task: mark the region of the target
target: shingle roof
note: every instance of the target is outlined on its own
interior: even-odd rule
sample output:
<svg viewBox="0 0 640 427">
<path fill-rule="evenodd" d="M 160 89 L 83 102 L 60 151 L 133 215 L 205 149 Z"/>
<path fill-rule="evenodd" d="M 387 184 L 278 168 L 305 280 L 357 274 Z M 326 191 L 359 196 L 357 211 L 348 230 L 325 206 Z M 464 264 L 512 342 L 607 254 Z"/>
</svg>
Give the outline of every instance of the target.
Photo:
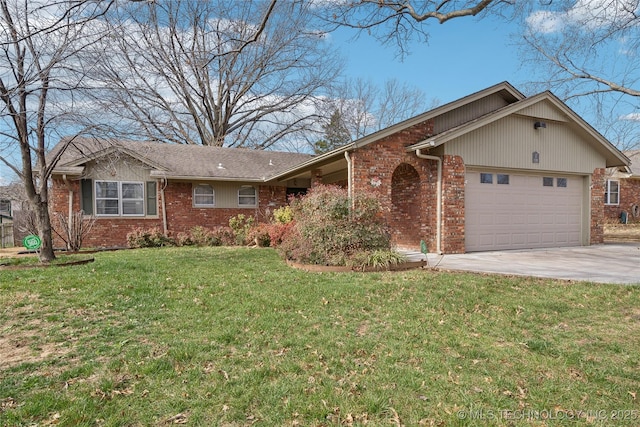
<svg viewBox="0 0 640 427">
<path fill-rule="evenodd" d="M 117 153 L 124 153 L 136 158 L 151 167 L 153 176 L 164 176 L 168 178 L 192 178 L 226 180 L 265 180 L 312 158 L 310 154 L 258 150 L 191 145 L 183 145 L 123 140 L 101 140 L 90 138 L 77 138 L 65 149 L 53 173 L 62 173 L 84 164 L 91 160 Z M 65 141 L 61 141 L 48 155 L 52 156 L 58 152 Z"/>
</svg>

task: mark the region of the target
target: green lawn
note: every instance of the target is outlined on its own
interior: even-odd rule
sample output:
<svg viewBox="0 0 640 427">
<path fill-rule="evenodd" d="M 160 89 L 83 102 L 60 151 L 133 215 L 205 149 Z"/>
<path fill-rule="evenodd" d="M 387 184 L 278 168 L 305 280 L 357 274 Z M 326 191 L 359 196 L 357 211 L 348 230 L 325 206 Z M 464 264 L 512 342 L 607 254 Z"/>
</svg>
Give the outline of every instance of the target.
<svg viewBox="0 0 640 427">
<path fill-rule="evenodd" d="M 308 273 L 287 267 L 273 250 L 234 248 L 173 248 L 97 253 L 94 263 L 80 266 L 21 270 L 0 270 L 0 425 L 137 426 L 181 424 L 207 426 L 435 425 L 566 425 L 640 425 L 640 288 L 470 274 L 453 274 L 419 270 L 396 273 Z"/>
</svg>

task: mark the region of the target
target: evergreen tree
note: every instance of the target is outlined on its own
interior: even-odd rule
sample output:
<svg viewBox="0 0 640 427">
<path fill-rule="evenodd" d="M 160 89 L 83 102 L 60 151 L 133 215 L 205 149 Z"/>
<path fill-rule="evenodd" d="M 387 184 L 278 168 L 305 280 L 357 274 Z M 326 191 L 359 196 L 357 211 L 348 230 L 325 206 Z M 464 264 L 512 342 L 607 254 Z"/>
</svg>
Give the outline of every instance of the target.
<svg viewBox="0 0 640 427">
<path fill-rule="evenodd" d="M 324 139 L 317 141 L 314 145 L 314 150 L 315 154 L 321 154 L 335 149 L 351 141 L 351 136 L 344 123 L 340 112 L 336 108 L 329 119 L 329 122 L 323 125 Z"/>
</svg>

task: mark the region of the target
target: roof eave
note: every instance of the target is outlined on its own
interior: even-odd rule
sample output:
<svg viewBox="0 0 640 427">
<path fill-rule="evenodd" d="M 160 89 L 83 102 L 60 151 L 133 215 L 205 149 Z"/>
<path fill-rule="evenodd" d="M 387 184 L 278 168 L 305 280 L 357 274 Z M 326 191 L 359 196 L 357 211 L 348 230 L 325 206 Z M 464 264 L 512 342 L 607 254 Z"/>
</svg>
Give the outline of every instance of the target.
<svg viewBox="0 0 640 427">
<path fill-rule="evenodd" d="M 176 175 L 168 173 L 161 171 L 153 170 L 149 173 L 151 178 L 166 179 L 180 180 L 201 181 L 211 181 L 222 182 L 226 181 L 241 182 L 247 182 L 262 183 L 272 178 L 269 177 L 232 177 L 210 176 L 188 175 Z"/>
</svg>

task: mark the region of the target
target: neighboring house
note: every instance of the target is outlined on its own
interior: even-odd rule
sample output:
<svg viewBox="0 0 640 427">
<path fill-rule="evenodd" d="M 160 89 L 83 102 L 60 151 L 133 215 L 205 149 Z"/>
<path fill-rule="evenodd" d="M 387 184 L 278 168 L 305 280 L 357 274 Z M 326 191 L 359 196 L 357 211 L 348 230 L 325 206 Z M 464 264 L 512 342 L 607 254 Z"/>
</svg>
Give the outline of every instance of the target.
<svg viewBox="0 0 640 427">
<path fill-rule="evenodd" d="M 607 179 L 605 185 L 605 214 L 607 218 L 613 221 L 624 221 L 628 223 L 636 222 L 640 222 L 640 149 L 623 153 L 632 161 L 630 165 L 626 167 L 611 168 L 607 172 Z"/>
<path fill-rule="evenodd" d="M 24 236 L 28 234 L 25 228 L 25 224 L 28 218 L 28 205 L 26 195 L 22 184 L 16 183 L 4 186 L 0 186 L 0 223 L 2 226 L 0 232 L 2 241 L 0 244 L 2 247 L 11 246 L 19 246 Z"/>
<path fill-rule="evenodd" d="M 629 166 L 629 159 L 549 91 L 527 98 L 506 81 L 407 120 L 319 156 L 225 148 L 118 142 L 103 147 L 89 140 L 76 141 L 65 153 L 52 174 L 53 210 L 64 212 L 82 209 L 98 218 L 86 246 L 124 246 L 126 233 L 136 227 L 156 226 L 172 234 L 200 225 L 210 227 L 228 224 L 229 217 L 244 212 L 264 220 L 273 209 L 286 203 L 286 196 L 321 183 L 343 185 L 352 194 L 365 191 L 377 194 L 396 246 L 419 248 L 423 239 L 430 250 L 444 253 L 563 246 L 586 245 L 603 242 L 605 168 Z"/>
</svg>

